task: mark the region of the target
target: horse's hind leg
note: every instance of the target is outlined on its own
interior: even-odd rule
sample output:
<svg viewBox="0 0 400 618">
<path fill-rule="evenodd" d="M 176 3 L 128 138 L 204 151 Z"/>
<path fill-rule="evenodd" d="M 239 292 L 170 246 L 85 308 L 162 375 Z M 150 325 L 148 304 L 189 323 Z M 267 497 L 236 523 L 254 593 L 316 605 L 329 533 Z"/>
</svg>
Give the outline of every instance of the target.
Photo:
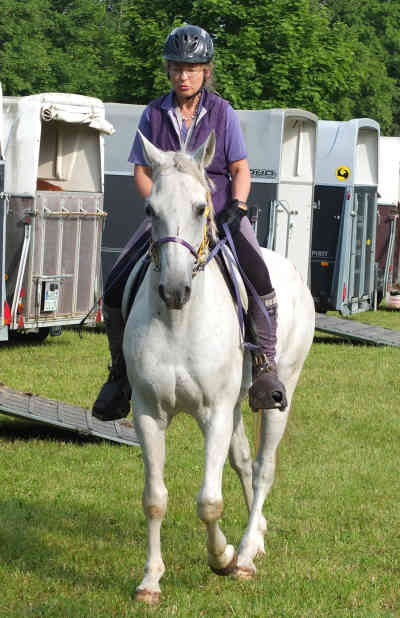
<svg viewBox="0 0 400 618">
<path fill-rule="evenodd" d="M 227 575 L 233 571 L 236 565 L 236 553 L 233 545 L 228 545 L 225 537 L 219 527 L 218 522 L 222 515 L 223 509 L 222 486 L 222 477 L 223 469 L 228 453 L 232 431 L 232 413 L 228 406 L 224 409 L 220 405 L 207 423 L 201 427 L 205 438 L 205 465 L 203 483 L 197 497 L 197 504 L 198 516 L 205 524 L 207 528 L 208 540 L 207 546 L 208 550 L 208 564 L 215 573 L 221 575 Z"/>
<path fill-rule="evenodd" d="M 146 414 L 142 414 L 137 411 L 137 405 L 135 405 L 135 412 L 134 416 L 135 428 L 141 444 L 145 473 L 145 484 L 142 499 L 143 508 L 147 521 L 147 540 L 148 544 L 147 559 L 145 566 L 145 576 L 136 590 L 136 599 L 152 605 L 160 601 L 160 592 L 159 582 L 165 570 L 161 552 L 160 530 L 163 518 L 166 512 L 168 493 L 164 483 L 163 477 L 165 458 L 165 428 L 154 418 Z"/>
<path fill-rule="evenodd" d="M 253 501 L 252 470 L 252 464 L 250 446 L 245 431 L 239 405 L 235 413 L 238 413 L 239 419 L 236 423 L 232 436 L 229 452 L 229 458 L 231 467 L 237 474 L 241 483 L 246 504 L 249 513 L 250 513 Z M 259 522 L 259 533 L 257 554 L 265 554 L 264 543 L 264 536 L 267 529 L 267 523 L 262 513 Z"/>
<path fill-rule="evenodd" d="M 235 571 L 236 576 L 243 579 L 248 579 L 255 575 L 256 569 L 253 560 L 258 551 L 259 543 L 259 527 L 263 517 L 262 510 L 265 499 L 272 486 L 275 474 L 276 456 L 276 451 L 284 432 L 287 421 L 288 413 L 288 408 L 284 412 L 277 410 L 265 410 L 261 412 L 262 417 L 260 447 L 255 461 L 253 465 L 253 480 L 254 496 L 247 528 L 241 542 L 239 549 L 238 565 Z"/>
</svg>

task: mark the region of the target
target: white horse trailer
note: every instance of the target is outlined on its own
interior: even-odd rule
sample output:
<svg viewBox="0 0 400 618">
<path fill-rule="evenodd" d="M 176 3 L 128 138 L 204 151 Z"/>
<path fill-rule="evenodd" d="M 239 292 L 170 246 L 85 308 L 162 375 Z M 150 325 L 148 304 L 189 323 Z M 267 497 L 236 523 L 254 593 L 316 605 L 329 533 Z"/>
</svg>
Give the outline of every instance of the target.
<svg viewBox="0 0 400 618">
<path fill-rule="evenodd" d="M 48 93 L 22 97 L 3 97 L 2 118 L 0 181 L 4 181 L 4 187 L 0 187 L 0 340 L 7 340 L 11 332 L 35 333 L 40 340 L 50 332 L 58 335 L 62 326 L 78 324 L 101 295 L 101 238 L 105 213 L 103 209 L 103 178 L 104 166 L 103 133 L 112 134 L 113 128 L 105 119 L 103 103 L 97 99 L 73 94 Z M 89 323 L 95 322 L 95 315 Z"/>
<path fill-rule="evenodd" d="M 256 111 L 243 110 L 238 113 L 247 148 L 252 179 L 252 187 L 248 202 L 253 214 L 256 231 L 260 245 L 274 250 L 291 261 L 296 267 L 308 285 L 309 273 L 312 224 L 317 116 L 307 111 L 299 109 L 271 109 Z"/>
<path fill-rule="evenodd" d="M 318 124 L 317 141 L 315 205 L 313 220 L 311 272 L 311 290 L 318 310 L 335 309 L 346 315 L 374 308 L 376 292 L 375 246 L 376 236 L 379 143 L 380 127 L 374 120 L 364 118 L 341 122 L 320 120 Z"/>
<path fill-rule="evenodd" d="M 394 285 L 400 286 L 400 162 L 400 137 L 386 137 L 380 136 L 378 202 L 378 218 L 376 244 L 376 258 L 378 270 L 378 295 L 383 298 L 389 295 Z"/>
</svg>

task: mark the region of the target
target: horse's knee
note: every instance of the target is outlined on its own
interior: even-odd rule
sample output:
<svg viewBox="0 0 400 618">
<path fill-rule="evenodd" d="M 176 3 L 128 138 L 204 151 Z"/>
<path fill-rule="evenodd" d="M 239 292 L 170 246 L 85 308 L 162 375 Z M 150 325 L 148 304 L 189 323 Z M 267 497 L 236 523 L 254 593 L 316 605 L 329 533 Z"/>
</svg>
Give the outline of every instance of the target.
<svg viewBox="0 0 400 618">
<path fill-rule="evenodd" d="M 221 518 L 223 510 L 223 500 L 219 498 L 203 497 L 199 496 L 197 502 L 197 512 L 199 517 L 203 522 L 207 523 L 219 520 Z"/>
<path fill-rule="evenodd" d="M 145 490 L 143 493 L 142 501 L 144 513 L 151 519 L 162 519 L 166 513 L 167 507 L 168 496 L 168 492 L 165 488 L 163 489 L 153 490 L 150 492 Z"/>
</svg>

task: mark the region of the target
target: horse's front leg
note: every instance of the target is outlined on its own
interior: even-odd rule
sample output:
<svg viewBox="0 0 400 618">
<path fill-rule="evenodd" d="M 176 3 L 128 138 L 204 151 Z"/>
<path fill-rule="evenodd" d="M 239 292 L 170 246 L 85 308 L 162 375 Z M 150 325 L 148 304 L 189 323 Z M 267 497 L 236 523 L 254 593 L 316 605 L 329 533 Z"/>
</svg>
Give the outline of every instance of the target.
<svg viewBox="0 0 400 618">
<path fill-rule="evenodd" d="M 142 499 L 143 508 L 147 521 L 147 539 L 148 547 L 144 578 L 136 590 L 136 600 L 150 604 L 159 603 L 161 593 L 159 582 L 165 570 L 162 558 L 160 533 L 162 521 L 166 512 L 168 493 L 163 480 L 165 457 L 165 440 L 166 424 L 145 413 L 140 413 L 136 399 L 134 419 L 135 429 L 141 444 L 144 465 L 145 483 Z"/>
<path fill-rule="evenodd" d="M 222 481 L 223 468 L 227 457 L 233 428 L 232 409 L 228 405 L 224 408 L 220 407 L 213 413 L 205 424 L 201 426 L 205 439 L 205 465 L 203 483 L 197 497 L 197 509 L 199 518 L 204 522 L 207 528 L 208 540 L 208 564 L 213 571 L 220 575 L 226 575 L 232 572 L 235 568 L 237 556 L 234 547 L 228 544 L 218 524 L 223 512 Z"/>
</svg>

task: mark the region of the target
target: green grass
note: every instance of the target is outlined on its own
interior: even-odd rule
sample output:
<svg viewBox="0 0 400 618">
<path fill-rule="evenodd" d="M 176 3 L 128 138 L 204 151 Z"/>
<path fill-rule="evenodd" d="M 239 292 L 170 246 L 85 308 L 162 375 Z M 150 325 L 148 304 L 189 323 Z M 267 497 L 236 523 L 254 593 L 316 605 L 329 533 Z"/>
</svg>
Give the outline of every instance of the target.
<svg viewBox="0 0 400 618">
<path fill-rule="evenodd" d="M 169 506 L 162 530 L 164 559 L 167 569 L 162 581 L 162 602 L 158 608 L 145 608 L 133 602 L 134 587 L 141 581 L 145 559 L 145 521 L 141 506 L 143 471 L 140 449 L 84 438 L 43 425 L 0 416 L 0 618 L 41 617 L 209 616 L 338 617 L 371 617 L 400 616 L 399 425 L 399 381 L 400 349 L 353 345 L 321 335 L 313 346 L 295 395 L 292 416 L 280 449 L 280 462 L 275 484 L 264 510 L 270 526 L 266 538 L 267 557 L 257 562 L 258 574 L 251 583 L 214 576 L 206 566 L 206 533 L 196 514 L 195 502 L 203 466 L 202 436 L 192 419 L 182 414 L 174 421 L 167 435 L 166 483 L 169 490 Z M 89 332 L 81 340 L 75 331 L 65 331 L 61 337 L 36 345 L 0 345 L 0 380 L 12 387 L 89 407 L 102 383 L 108 360 L 105 335 Z M 237 545 L 246 525 L 246 515 L 237 478 L 227 465 L 224 477 L 225 507 L 222 526 L 230 542 Z M 255 417 L 246 407 L 244 414 L 250 436 L 254 439 Z"/>
</svg>

